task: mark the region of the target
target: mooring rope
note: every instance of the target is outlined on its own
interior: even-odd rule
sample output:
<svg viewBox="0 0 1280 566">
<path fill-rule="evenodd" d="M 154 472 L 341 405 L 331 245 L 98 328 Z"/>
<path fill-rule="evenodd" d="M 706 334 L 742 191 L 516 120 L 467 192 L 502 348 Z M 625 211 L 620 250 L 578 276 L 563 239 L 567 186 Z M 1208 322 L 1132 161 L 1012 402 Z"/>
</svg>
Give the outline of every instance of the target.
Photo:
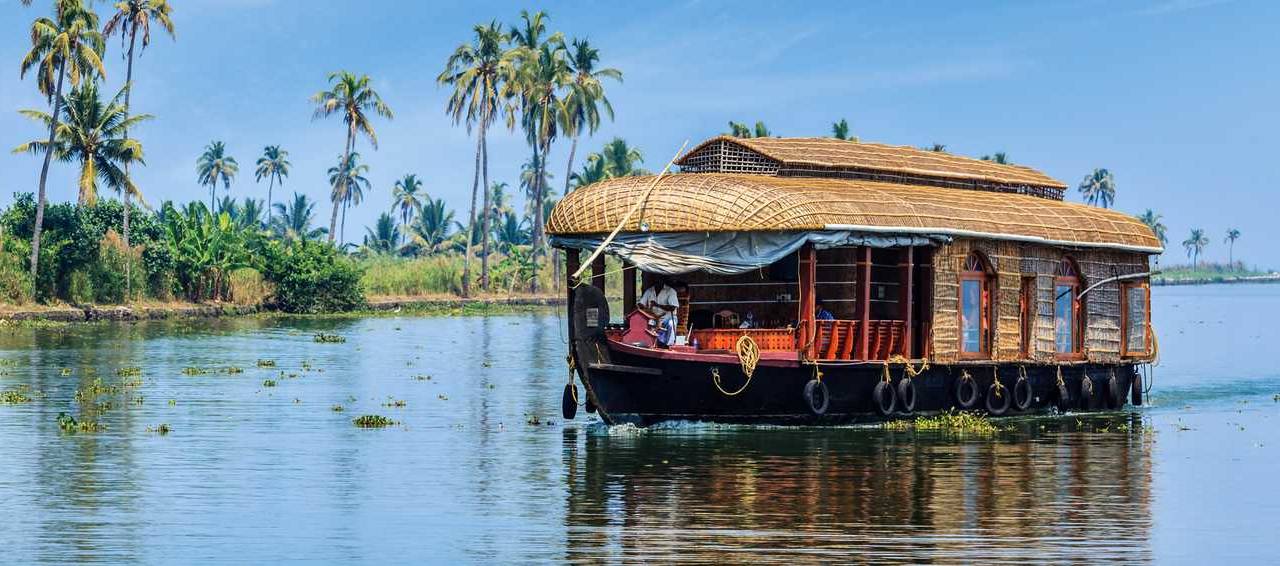
<svg viewBox="0 0 1280 566">
<path fill-rule="evenodd" d="M 1003 392 L 1005 388 L 998 378 L 998 369 L 996 366 L 992 366 L 993 378 L 993 383 L 995 387 L 995 394 L 997 398 L 1003 398 Z"/>
<path fill-rule="evenodd" d="M 911 361 L 902 355 L 896 354 L 889 358 L 888 363 L 900 363 L 904 365 L 904 377 L 909 378 L 913 378 L 918 376 L 924 372 L 929 368 L 929 362 L 927 358 L 923 360 L 919 368 L 913 367 Z"/>
<path fill-rule="evenodd" d="M 735 347 L 741 366 L 743 373 L 750 379 L 753 375 L 760 358 L 760 353 L 758 345 L 751 336 L 744 334 L 736 342 Z"/>
</svg>

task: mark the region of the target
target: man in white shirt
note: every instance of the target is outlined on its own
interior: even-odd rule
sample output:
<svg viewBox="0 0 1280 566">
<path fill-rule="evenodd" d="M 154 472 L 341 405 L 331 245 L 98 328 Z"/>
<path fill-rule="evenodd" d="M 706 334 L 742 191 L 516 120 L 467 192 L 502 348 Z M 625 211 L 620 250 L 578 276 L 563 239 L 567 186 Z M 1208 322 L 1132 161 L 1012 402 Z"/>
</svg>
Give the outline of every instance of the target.
<svg viewBox="0 0 1280 566">
<path fill-rule="evenodd" d="M 676 292 L 669 284 L 665 277 L 658 277 L 656 282 L 645 289 L 639 301 L 639 306 L 658 318 L 658 343 L 665 347 L 670 347 L 675 341 L 679 300 Z"/>
</svg>

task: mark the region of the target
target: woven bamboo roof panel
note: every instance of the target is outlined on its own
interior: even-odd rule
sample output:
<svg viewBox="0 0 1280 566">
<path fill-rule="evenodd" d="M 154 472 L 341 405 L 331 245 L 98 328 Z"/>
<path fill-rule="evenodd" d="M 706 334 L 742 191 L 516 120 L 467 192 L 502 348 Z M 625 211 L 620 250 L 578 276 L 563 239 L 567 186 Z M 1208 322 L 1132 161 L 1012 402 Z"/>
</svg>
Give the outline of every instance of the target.
<svg viewBox="0 0 1280 566">
<path fill-rule="evenodd" d="M 786 169 L 803 169 L 807 167 L 834 169 L 852 169 L 984 182 L 1015 186 L 1029 186 L 1067 189 L 1065 184 L 1039 171 L 1025 166 L 1002 164 L 906 146 L 898 146 L 842 140 L 831 138 L 739 138 L 728 136 L 720 136 L 706 141 L 691 150 L 675 162 L 682 167 L 697 162 L 700 153 L 716 148 L 722 143 L 741 146 L 779 163 Z"/>
<path fill-rule="evenodd" d="M 685 173 L 664 176 L 623 231 L 640 232 L 642 220 L 651 232 L 703 232 L 822 230 L 840 226 L 859 227 L 883 232 L 924 233 L 1002 237 L 1088 246 L 1158 249 L 1162 246 L 1148 227 L 1129 215 L 1107 209 L 1023 195 L 834 178 L 777 177 L 751 174 Z M 558 235 L 604 234 L 613 230 L 654 181 L 654 176 L 614 178 L 574 190 L 556 205 L 547 222 L 547 232 Z"/>
</svg>

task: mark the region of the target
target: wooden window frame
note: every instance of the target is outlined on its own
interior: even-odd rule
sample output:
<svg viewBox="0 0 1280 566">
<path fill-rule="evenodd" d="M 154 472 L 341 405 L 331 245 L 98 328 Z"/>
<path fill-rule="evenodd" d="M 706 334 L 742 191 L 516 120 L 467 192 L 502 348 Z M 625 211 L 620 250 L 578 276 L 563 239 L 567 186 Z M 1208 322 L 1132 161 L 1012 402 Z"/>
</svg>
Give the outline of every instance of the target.
<svg viewBox="0 0 1280 566">
<path fill-rule="evenodd" d="M 1067 361 L 1085 360 L 1084 346 L 1086 324 L 1084 302 L 1079 295 L 1082 288 L 1083 282 L 1078 265 L 1072 258 L 1067 257 L 1062 260 L 1059 265 L 1069 262 L 1075 275 L 1071 276 L 1062 276 L 1055 273 L 1053 289 L 1054 299 L 1054 339 L 1055 359 Z M 1070 286 L 1071 290 L 1073 321 L 1072 352 L 1057 352 L 1057 313 L 1058 287 L 1063 285 Z"/>
<path fill-rule="evenodd" d="M 993 326 L 994 278 L 990 271 L 990 264 L 980 252 L 974 251 L 965 257 L 965 262 L 958 276 L 957 304 L 958 342 L 957 351 L 960 359 L 977 360 L 986 360 L 992 358 L 994 330 Z M 964 341 L 964 281 L 978 281 L 980 289 L 979 344 L 980 352 L 965 352 Z M 982 271 L 973 271 L 968 269 L 969 259 L 976 256 Z"/>
<path fill-rule="evenodd" d="M 1134 358 L 1150 356 L 1152 351 L 1153 341 L 1153 334 L 1151 324 L 1151 294 L 1149 281 L 1139 280 L 1122 282 L 1120 286 L 1121 303 L 1121 356 L 1125 358 Z M 1145 310 L 1145 320 L 1141 322 L 1144 335 L 1144 349 L 1140 351 L 1133 351 L 1129 349 L 1129 291 L 1136 288 L 1144 289 Z"/>
</svg>

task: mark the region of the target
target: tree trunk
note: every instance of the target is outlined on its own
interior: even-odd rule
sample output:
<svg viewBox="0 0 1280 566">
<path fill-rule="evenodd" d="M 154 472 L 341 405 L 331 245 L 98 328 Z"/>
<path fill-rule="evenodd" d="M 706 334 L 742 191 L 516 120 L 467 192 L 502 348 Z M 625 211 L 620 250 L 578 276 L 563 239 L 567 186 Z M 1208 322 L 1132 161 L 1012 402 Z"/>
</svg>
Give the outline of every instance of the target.
<svg viewBox="0 0 1280 566">
<path fill-rule="evenodd" d="M 349 204 L 349 199 L 343 199 L 342 211 L 340 224 L 338 245 L 340 246 L 345 243 L 345 218 Z"/>
<path fill-rule="evenodd" d="M 341 200 L 339 197 L 338 191 L 334 190 L 333 198 L 334 204 L 331 216 L 329 231 L 329 242 L 333 243 L 335 239 L 335 234 L 337 227 L 338 210 Z M 340 169 L 346 166 L 353 148 L 355 132 L 355 127 L 353 123 L 348 125 L 348 132 L 347 139 L 342 160 L 339 165 Z"/>
<path fill-rule="evenodd" d="M 61 96 L 66 72 L 64 60 L 59 66 L 59 77 L 55 94 L 52 118 L 46 153 L 43 163 L 39 180 L 36 212 L 34 221 L 30 263 L 30 269 L 32 281 L 32 296 L 35 297 L 38 283 L 37 274 L 40 242 L 46 197 L 46 189 L 48 172 L 50 167 L 56 131 L 59 121 L 59 115 L 61 108 Z"/>
<path fill-rule="evenodd" d="M 136 42 L 136 26 L 131 31 L 130 44 L 128 55 L 124 107 L 126 118 L 129 114 L 132 86 L 132 70 L 134 59 L 134 50 Z M 123 237 L 127 251 L 131 252 L 130 229 L 130 200 L 131 195 L 127 185 L 123 189 L 123 216 L 122 225 Z M 132 281 L 131 274 L 132 254 L 126 253 L 126 297 L 132 297 Z M 130 162 L 126 162 L 124 170 L 126 181 L 131 183 L 129 175 Z M 123 131 L 126 141 L 128 138 L 128 131 L 127 126 Z"/>
<path fill-rule="evenodd" d="M 269 176 L 269 187 L 267 203 L 267 207 L 268 217 L 266 223 L 267 227 L 270 228 L 272 220 L 273 210 L 272 197 L 272 193 L 275 175 L 273 174 Z"/>
<path fill-rule="evenodd" d="M 573 171 L 573 164 L 576 153 L 576 148 L 578 141 L 578 137 L 575 135 L 572 139 L 571 150 L 568 156 L 568 161 L 566 171 L 563 196 L 567 196 L 570 189 L 570 181 Z"/>
<path fill-rule="evenodd" d="M 472 259 L 472 249 L 475 243 L 475 231 L 477 196 L 481 173 L 483 145 L 481 139 L 477 139 L 475 165 L 469 215 L 469 221 L 466 227 L 466 247 L 464 255 L 464 271 L 461 291 L 464 298 L 470 296 L 471 267 Z"/>
<path fill-rule="evenodd" d="M 479 126 L 479 140 L 481 147 L 481 184 L 483 191 L 483 206 L 481 214 L 481 265 L 480 288 L 487 291 L 490 285 L 489 276 L 491 194 L 487 171 L 487 152 L 486 125 L 487 117 L 483 117 Z"/>
<path fill-rule="evenodd" d="M 544 217 L 545 185 L 544 181 L 547 157 L 549 152 L 550 140 L 546 140 L 542 145 L 542 159 L 538 162 L 537 175 L 535 181 L 536 186 L 534 204 L 534 228 L 531 254 L 532 278 L 530 289 L 533 294 L 539 293 L 538 274 L 539 258 L 544 255 Z"/>
</svg>

